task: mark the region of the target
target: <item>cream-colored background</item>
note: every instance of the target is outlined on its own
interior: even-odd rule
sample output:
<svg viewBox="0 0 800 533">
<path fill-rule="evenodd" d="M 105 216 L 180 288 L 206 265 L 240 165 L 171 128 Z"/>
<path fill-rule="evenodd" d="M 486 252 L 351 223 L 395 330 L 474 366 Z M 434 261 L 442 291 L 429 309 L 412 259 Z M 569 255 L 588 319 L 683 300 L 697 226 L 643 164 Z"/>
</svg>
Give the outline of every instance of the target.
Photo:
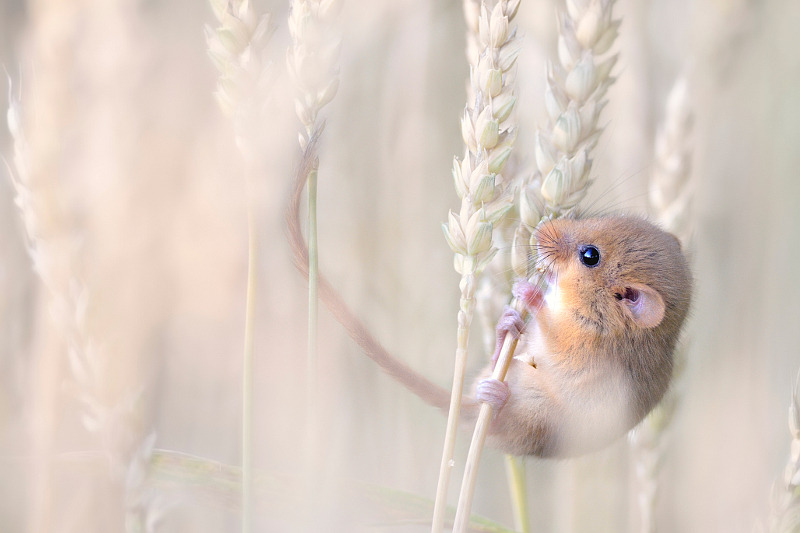
<svg viewBox="0 0 800 533">
<path fill-rule="evenodd" d="M 242 170 L 231 127 L 212 99 L 217 75 L 206 55 L 203 24 L 215 24 L 209 5 L 191 0 L 1 0 L 0 5 L 0 60 L 21 88 L 27 133 L 44 168 L 38 185 L 50 223 L 45 236 L 70 251 L 72 276 L 82 280 L 89 294 L 87 329 L 104 363 L 99 396 L 110 407 L 143 390 L 125 430 L 140 438 L 155 429 L 158 446 L 236 464 L 239 460 L 240 384 L 247 240 Z M 692 261 L 697 282 L 682 398 L 664 464 L 658 518 L 664 532 L 749 531 L 767 516 L 770 488 L 789 456 L 786 411 L 800 360 L 800 127 L 799 4 L 793 0 L 676 0 L 672 2 L 618 0 L 620 58 L 602 122 L 608 125 L 595 153 L 595 197 L 610 188 L 600 205 L 642 213 L 646 205 L 646 181 L 653 166 L 653 138 L 671 82 L 687 68 L 696 118 L 694 134 L 695 234 Z M 459 281 L 439 226 L 456 202 L 450 172 L 452 157 L 463 152 L 458 128 L 467 74 L 460 2 L 452 0 L 343 1 L 341 87 L 330 107 L 321 156 L 319 207 L 321 266 L 385 345 L 435 382 L 450 386 Z M 47 309 L 47 294 L 30 268 L 12 188 L 2 169 L 0 198 L 0 531 L 31 531 L 38 522 L 31 455 L 39 430 L 50 436 L 55 456 L 49 490 L 52 531 L 121 531 L 122 501 L 103 463 L 80 454 L 103 446 L 83 428 L 67 365 L 52 368 L 52 381 L 42 381 L 37 361 L 46 353 L 66 359 L 66 351 Z M 275 76 L 258 181 L 259 275 L 256 332 L 256 467 L 270 474 L 297 478 L 303 471 L 302 437 L 305 367 L 306 296 L 301 278 L 292 268 L 281 222 L 298 129 L 285 64 L 287 2 L 263 1 L 254 6 L 272 12 L 276 31 L 269 44 Z M 434 496 L 445 418 L 380 373 L 324 310 L 320 317 L 320 393 L 325 398 L 319 492 L 330 531 L 354 531 L 375 519 L 339 488 L 343 477 Z M 635 531 L 638 521 L 632 463 L 625 443 L 579 461 L 528 461 L 533 531 Z M 555 10 L 548 0 L 523 1 L 518 18 L 525 45 L 519 59 L 519 158 L 530 169 L 533 131 L 543 121 L 544 60 L 554 52 Z M 158 531 L 234 531 L 239 519 L 220 501 L 196 499 L 171 489 L 158 502 L 167 505 Z M 481 465 L 475 511 L 511 525 L 502 456 L 490 450 Z M 266 510 L 259 518 L 260 531 L 293 531 L 299 526 Z M 476 369 L 486 356 L 479 341 L 470 355 Z M 3 127 L 0 144 L 10 157 L 12 141 Z M 407 525 L 378 531 L 425 531 L 427 527 Z M 457 463 L 464 463 L 466 436 L 459 441 Z"/>
</svg>

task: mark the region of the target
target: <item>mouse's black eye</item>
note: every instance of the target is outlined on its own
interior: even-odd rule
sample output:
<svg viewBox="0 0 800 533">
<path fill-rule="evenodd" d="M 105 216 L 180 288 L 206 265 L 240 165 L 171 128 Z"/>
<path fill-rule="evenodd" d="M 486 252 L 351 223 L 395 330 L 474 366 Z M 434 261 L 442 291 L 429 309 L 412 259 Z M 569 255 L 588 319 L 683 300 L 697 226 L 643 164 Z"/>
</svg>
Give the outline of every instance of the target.
<svg viewBox="0 0 800 533">
<path fill-rule="evenodd" d="M 580 248 L 579 253 L 581 262 L 585 265 L 589 267 L 593 267 L 599 264 L 600 260 L 600 254 L 597 248 L 591 245 L 587 245 Z"/>
</svg>

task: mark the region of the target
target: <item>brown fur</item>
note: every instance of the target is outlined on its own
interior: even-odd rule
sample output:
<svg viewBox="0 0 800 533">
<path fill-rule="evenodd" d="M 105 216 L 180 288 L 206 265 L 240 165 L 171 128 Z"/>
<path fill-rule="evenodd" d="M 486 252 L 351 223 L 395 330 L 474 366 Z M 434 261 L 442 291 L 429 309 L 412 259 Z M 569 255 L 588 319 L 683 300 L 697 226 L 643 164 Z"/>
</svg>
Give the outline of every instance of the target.
<svg viewBox="0 0 800 533">
<path fill-rule="evenodd" d="M 519 344 L 517 358 L 508 371 L 509 399 L 494 423 L 492 439 L 496 446 L 513 453 L 546 456 L 570 456 L 601 448 L 634 426 L 660 401 L 668 387 L 672 372 L 674 348 L 689 307 L 691 292 L 691 275 L 677 239 L 641 218 L 614 216 L 580 220 L 562 219 L 546 223 L 538 229 L 539 254 L 560 293 L 560 304 L 553 310 L 550 299 L 533 318 Z M 648 295 L 656 317 L 662 316 L 655 327 L 640 324 L 628 308 L 630 303 L 621 298 L 629 287 L 636 287 L 642 300 Z M 602 258 L 597 266 L 590 268 L 580 263 L 579 250 L 582 245 L 594 245 Z M 536 362 L 536 368 L 528 364 L 524 360 Z"/>
<path fill-rule="evenodd" d="M 545 304 L 528 325 L 508 372 L 509 400 L 493 423 L 490 437 L 495 446 L 512 453 L 562 457 L 599 449 L 620 436 L 639 421 L 662 399 L 672 375 L 672 354 L 690 302 L 691 275 L 677 239 L 640 218 L 615 216 L 578 220 L 556 220 L 542 225 L 537 233 L 540 257 L 560 289 L 562 306 L 555 309 Z M 324 277 L 320 275 L 319 296 L 352 337 L 381 368 L 429 404 L 446 410 L 450 395 L 387 352 L 360 321 Z M 308 279 L 308 250 L 302 234 L 299 217 L 301 198 L 307 175 L 317 164 L 315 155 L 317 139 L 312 139 L 297 170 L 285 219 L 296 266 Z M 580 263 L 578 252 L 580 245 L 594 244 L 601 253 L 601 263 L 591 269 Z M 630 301 L 617 299 L 632 287 L 650 303 L 640 316 L 631 312 Z M 465 398 L 462 412 L 467 419 L 474 419 L 478 410 L 474 399 Z M 491 374 L 487 366 L 480 377 Z"/>
</svg>

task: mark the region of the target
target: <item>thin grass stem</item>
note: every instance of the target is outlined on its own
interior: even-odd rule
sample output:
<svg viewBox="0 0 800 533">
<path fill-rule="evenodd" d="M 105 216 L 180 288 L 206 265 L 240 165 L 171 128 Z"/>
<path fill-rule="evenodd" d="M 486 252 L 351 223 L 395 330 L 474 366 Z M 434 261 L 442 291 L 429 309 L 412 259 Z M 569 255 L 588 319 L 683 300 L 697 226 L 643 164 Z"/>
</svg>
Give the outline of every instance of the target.
<svg viewBox="0 0 800 533">
<path fill-rule="evenodd" d="M 318 261 L 317 210 L 317 181 L 318 171 L 313 166 L 306 179 L 308 214 L 307 242 L 308 246 L 308 317 L 307 360 L 306 405 L 306 451 L 305 494 L 313 496 L 315 473 L 319 468 L 318 437 L 318 397 L 317 393 L 318 379 L 318 308 L 319 304 L 318 293 L 319 278 Z"/>
<path fill-rule="evenodd" d="M 338 62 L 341 40 L 336 23 L 341 4 L 338 0 L 292 0 L 288 22 L 292 43 L 287 55 L 287 65 L 296 87 L 295 110 L 302 126 L 298 140 L 302 151 L 311 164 L 297 176 L 305 178 L 307 193 L 308 327 L 307 333 L 305 435 L 303 492 L 309 508 L 319 509 L 322 503 L 318 494 L 323 461 L 321 454 L 319 419 L 320 403 L 317 391 L 319 379 L 318 326 L 318 304 L 320 277 L 318 263 L 317 202 L 318 163 L 316 141 L 322 133 L 325 123 L 320 112 L 335 97 L 339 84 L 339 69 Z M 307 531 L 316 531 L 324 518 L 309 512 L 305 526 Z"/>
<path fill-rule="evenodd" d="M 253 503 L 253 448 L 252 444 L 253 406 L 254 331 L 255 299 L 257 280 L 257 239 L 255 214 L 250 195 L 248 193 L 248 265 L 244 343 L 242 385 L 242 403 L 243 409 L 242 432 L 242 512 L 241 527 L 242 533 L 250 533 L 252 529 Z"/>
<path fill-rule="evenodd" d="M 309 372 L 315 367 L 317 359 L 318 315 L 318 251 L 317 228 L 317 169 L 312 169 L 307 178 L 308 204 L 308 231 L 309 265 L 309 281 L 308 294 L 309 298 L 308 349 L 308 358 Z M 313 386 L 309 392 L 313 392 Z M 315 375 L 312 371 L 311 375 Z"/>
<path fill-rule="evenodd" d="M 242 533 L 252 532 L 253 500 L 254 351 L 254 328 L 257 284 L 258 244 L 255 197 L 253 183 L 254 154 L 260 151 L 257 140 L 272 70 L 265 54 L 269 32 L 269 14 L 258 15 L 247 0 L 209 0 L 220 25 L 216 28 L 206 27 L 209 56 L 220 72 L 215 96 L 221 108 L 233 123 L 236 143 L 241 151 L 245 164 L 244 183 L 247 214 L 248 250 L 248 264 L 245 311 L 244 345 L 242 359 L 242 419 L 241 452 L 242 471 L 241 486 L 242 495 L 241 526 Z"/>
<path fill-rule="evenodd" d="M 527 490 L 526 477 L 525 458 L 507 454 L 505 457 L 507 477 L 509 481 L 509 492 L 511 493 L 515 524 L 515 529 L 523 533 L 531 533 L 529 516 L 527 505 Z"/>
</svg>

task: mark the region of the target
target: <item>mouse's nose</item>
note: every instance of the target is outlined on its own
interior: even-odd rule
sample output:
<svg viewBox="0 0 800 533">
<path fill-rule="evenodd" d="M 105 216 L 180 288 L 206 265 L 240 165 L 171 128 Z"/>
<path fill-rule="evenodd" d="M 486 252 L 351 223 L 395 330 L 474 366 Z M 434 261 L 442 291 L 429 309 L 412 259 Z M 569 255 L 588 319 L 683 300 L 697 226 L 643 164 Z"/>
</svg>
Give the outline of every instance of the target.
<svg viewBox="0 0 800 533">
<path fill-rule="evenodd" d="M 552 265 L 553 261 L 567 257 L 569 253 L 568 247 L 568 243 L 561 228 L 560 221 L 556 220 L 543 221 L 535 230 L 534 235 L 536 241 L 537 263 L 546 267 Z"/>
</svg>

